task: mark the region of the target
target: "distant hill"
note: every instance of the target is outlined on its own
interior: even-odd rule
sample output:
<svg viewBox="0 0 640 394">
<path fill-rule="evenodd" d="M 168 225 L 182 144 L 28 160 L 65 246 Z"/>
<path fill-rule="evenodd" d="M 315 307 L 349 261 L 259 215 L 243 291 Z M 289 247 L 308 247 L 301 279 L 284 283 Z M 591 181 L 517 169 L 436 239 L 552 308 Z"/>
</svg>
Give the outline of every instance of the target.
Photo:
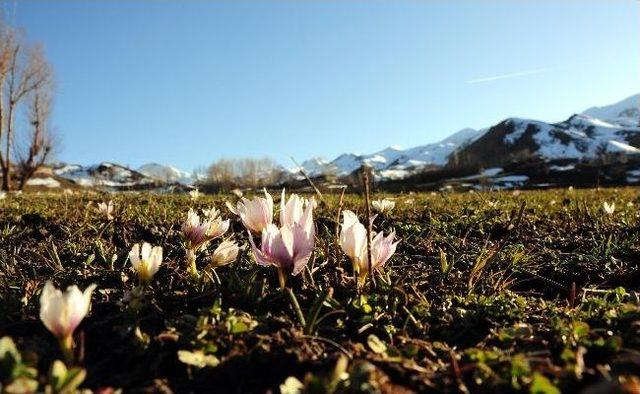
<svg viewBox="0 0 640 394">
<path fill-rule="evenodd" d="M 405 149 L 394 146 L 369 154 L 345 153 L 330 161 L 317 157 L 305 161 L 300 165 L 307 175 L 313 178 L 346 178 L 366 164 L 374 168 L 376 181 L 388 183 L 394 187 L 426 187 L 435 188 L 453 184 L 474 187 L 488 183 L 495 187 L 539 187 L 577 183 L 588 185 L 602 182 L 614 184 L 640 184 L 640 95 L 635 95 L 610 105 L 590 108 L 579 114 L 573 114 L 560 123 L 549 123 L 533 119 L 508 118 L 492 126 L 481 129 L 463 129 L 438 142 Z M 29 181 L 28 186 L 36 188 L 92 187 L 113 190 L 158 190 L 189 189 L 194 183 L 193 175 L 174 167 L 158 163 L 148 163 L 135 170 L 115 163 L 105 162 L 88 166 L 58 164 Z M 305 182 L 297 167 L 282 172 Z"/>
<path fill-rule="evenodd" d="M 640 95 L 634 95 L 611 105 L 590 108 L 580 114 L 572 114 L 564 122 L 550 123 L 532 119 L 508 118 L 492 126 L 481 129 L 463 129 L 437 143 L 422 145 L 404 150 L 393 146 L 371 154 L 344 153 L 331 161 L 316 158 L 300 164 L 310 176 L 320 176 L 328 169 L 338 175 L 347 175 L 367 164 L 375 169 L 376 179 L 384 181 L 405 179 L 426 170 L 465 167 L 486 168 L 506 166 L 511 163 L 532 160 L 582 162 L 595 160 L 603 156 L 637 156 L 640 152 Z M 298 172 L 298 168 L 292 168 L 293 173 Z"/>
</svg>

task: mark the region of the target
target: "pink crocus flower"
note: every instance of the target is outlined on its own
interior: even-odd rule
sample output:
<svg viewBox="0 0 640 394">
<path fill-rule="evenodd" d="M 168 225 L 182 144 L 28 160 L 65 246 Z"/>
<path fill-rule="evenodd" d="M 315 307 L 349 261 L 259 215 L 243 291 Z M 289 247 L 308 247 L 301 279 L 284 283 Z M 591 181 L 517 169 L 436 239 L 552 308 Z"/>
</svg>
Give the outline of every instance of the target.
<svg viewBox="0 0 640 394">
<path fill-rule="evenodd" d="M 273 197 L 264 189 L 265 197 L 254 197 L 251 201 L 243 196 L 234 208 L 229 202 L 225 203 L 231 212 L 239 216 L 244 226 L 253 234 L 260 235 L 265 228 L 273 222 Z"/>
<path fill-rule="evenodd" d="M 101 202 L 97 204 L 97 208 L 96 208 L 98 212 L 104 215 L 107 220 L 113 220 L 114 218 L 113 214 L 114 210 L 114 205 L 112 200 L 107 201 L 109 202 Z"/>
<path fill-rule="evenodd" d="M 69 286 L 64 293 L 58 289 L 50 282 L 46 282 L 41 294 L 40 301 L 40 319 L 50 332 L 59 339 L 70 337 L 88 312 L 90 305 L 92 293 L 97 285 L 91 285 L 83 292 L 76 286 Z"/>
<path fill-rule="evenodd" d="M 351 260 L 355 271 L 363 281 L 369 273 L 369 260 L 367 246 L 367 234 L 365 226 L 360 223 L 355 213 L 346 209 L 343 213 L 343 221 L 339 239 L 342 250 Z M 390 258 L 395 252 L 398 242 L 394 242 L 395 234 L 393 230 L 386 238 L 382 232 L 376 233 L 372 232 L 371 249 L 371 270 L 375 271 L 381 268 Z"/>
<path fill-rule="evenodd" d="M 285 219 L 281 219 L 281 228 L 271 223 L 262 230 L 260 247 L 257 247 L 252 237 L 249 237 L 253 253 L 258 264 L 277 266 L 281 288 L 285 287 L 287 273 L 298 275 L 305 267 L 311 256 L 315 241 L 315 230 L 313 220 L 313 210 L 314 204 L 310 202 L 298 218 L 297 213 L 298 206 L 292 204 L 292 216 L 283 215 Z M 299 197 L 295 196 L 291 201 L 295 204 L 299 203 Z"/>
<path fill-rule="evenodd" d="M 205 248 L 208 243 L 212 240 L 221 237 L 228 229 L 230 224 L 229 220 L 222 220 L 217 209 L 214 208 L 204 211 L 204 216 L 202 220 L 198 214 L 192 209 L 189 210 L 186 221 L 182 225 L 183 236 L 187 242 L 187 249 L 195 251 Z"/>
<path fill-rule="evenodd" d="M 58 340 L 62 351 L 67 362 L 73 362 L 73 333 L 88 312 L 90 307 L 92 294 L 96 287 L 95 283 L 86 288 L 84 292 L 80 291 L 77 286 L 69 286 L 64 293 L 58 289 L 50 282 L 46 282 L 40 297 L 40 318 L 45 326 Z"/>
</svg>

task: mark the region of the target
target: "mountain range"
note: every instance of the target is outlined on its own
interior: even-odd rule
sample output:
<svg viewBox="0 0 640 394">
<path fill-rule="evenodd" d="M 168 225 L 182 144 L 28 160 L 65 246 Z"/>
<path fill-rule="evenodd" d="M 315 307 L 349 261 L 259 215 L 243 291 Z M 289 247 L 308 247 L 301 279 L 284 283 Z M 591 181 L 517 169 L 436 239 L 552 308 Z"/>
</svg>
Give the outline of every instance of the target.
<svg viewBox="0 0 640 394">
<path fill-rule="evenodd" d="M 640 93 L 613 104 L 590 108 L 580 113 L 572 114 L 562 122 L 550 123 L 532 119 L 508 118 L 492 126 L 480 129 L 465 128 L 438 142 L 405 149 L 394 146 L 369 154 L 344 153 L 330 161 L 318 157 L 304 161 L 299 168 L 282 169 L 282 173 L 302 179 L 301 168 L 308 177 L 315 178 L 330 174 L 339 177 L 348 176 L 365 164 L 374 168 L 376 179 L 380 181 L 397 181 L 430 171 L 439 172 L 455 168 L 476 168 L 478 176 L 492 176 L 497 183 L 504 182 L 508 187 L 520 185 L 529 177 L 519 174 L 508 174 L 502 169 L 513 163 L 535 159 L 550 163 L 553 171 L 570 171 L 575 165 L 604 157 L 636 158 L 640 156 Z M 135 170 L 115 163 L 106 162 L 89 166 L 58 164 L 30 181 L 27 185 L 50 188 L 72 185 L 83 187 L 98 187 L 116 190 L 127 189 L 152 189 L 175 185 L 191 186 L 195 183 L 193 175 L 174 167 L 157 163 L 146 163 Z M 627 177 L 628 182 L 640 182 L 640 167 L 631 169 Z"/>
<path fill-rule="evenodd" d="M 640 140 L 640 93 L 611 105 L 590 108 L 579 114 L 573 114 L 563 122 L 551 123 L 530 119 L 508 118 L 493 126 L 477 130 L 468 128 L 459 131 L 439 142 L 405 149 L 392 146 L 368 155 L 345 153 L 330 162 L 316 158 L 302 162 L 301 167 L 310 176 L 319 176 L 326 172 L 332 172 L 338 175 L 348 175 L 365 164 L 374 168 L 379 179 L 400 179 L 431 167 L 471 166 L 488 167 L 503 166 L 514 160 L 537 157 L 546 160 L 569 159 L 575 161 L 591 160 L 605 153 L 639 154 Z M 296 173 L 300 168 L 293 168 Z"/>
</svg>

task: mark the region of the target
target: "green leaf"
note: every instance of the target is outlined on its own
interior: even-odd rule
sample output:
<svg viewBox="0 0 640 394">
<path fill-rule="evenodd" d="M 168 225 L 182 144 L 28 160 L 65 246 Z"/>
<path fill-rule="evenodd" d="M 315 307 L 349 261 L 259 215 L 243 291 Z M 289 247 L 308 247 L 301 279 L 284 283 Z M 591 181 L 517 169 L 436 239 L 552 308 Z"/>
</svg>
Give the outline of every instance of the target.
<svg viewBox="0 0 640 394">
<path fill-rule="evenodd" d="M 533 376 L 532 383 L 530 387 L 530 394 L 561 394 L 560 390 L 547 378 L 539 373 L 535 373 Z"/>
<path fill-rule="evenodd" d="M 76 393 L 77 389 L 84 381 L 86 377 L 86 370 L 78 367 L 74 367 L 67 372 L 63 386 L 59 391 L 59 393 Z"/>
<path fill-rule="evenodd" d="M 225 321 L 225 325 L 228 332 L 232 334 L 237 334 L 253 330 L 258 324 L 249 314 L 242 312 L 236 312 L 230 309 L 228 313 L 235 313 L 228 316 Z"/>
<path fill-rule="evenodd" d="M 372 334 L 368 336 L 367 341 L 369 347 L 374 353 L 379 354 L 386 354 L 387 350 L 387 347 L 385 343 L 381 341 L 378 337 L 373 334 Z"/>
<path fill-rule="evenodd" d="M 57 393 L 63 385 L 66 378 L 67 372 L 67 368 L 63 362 L 59 360 L 55 360 L 51 366 L 49 374 L 50 382 Z"/>
<path fill-rule="evenodd" d="M 11 356 L 15 360 L 19 362 L 21 360 L 21 356 L 17 349 L 15 344 L 11 337 L 6 336 L 1 338 L 0 339 L 0 359 L 4 359 L 8 356 Z"/>
<path fill-rule="evenodd" d="M 38 381 L 34 379 L 23 377 L 21 377 L 16 379 L 8 385 L 4 387 L 3 393 L 10 394 L 17 394 L 32 393 L 37 392 L 38 386 Z"/>
<path fill-rule="evenodd" d="M 79 367 L 74 367 L 69 370 L 62 361 L 56 360 L 52 365 L 49 373 L 50 383 L 55 393 L 62 394 L 76 393 L 77 389 L 84 381 L 86 377 L 86 370 Z"/>
</svg>

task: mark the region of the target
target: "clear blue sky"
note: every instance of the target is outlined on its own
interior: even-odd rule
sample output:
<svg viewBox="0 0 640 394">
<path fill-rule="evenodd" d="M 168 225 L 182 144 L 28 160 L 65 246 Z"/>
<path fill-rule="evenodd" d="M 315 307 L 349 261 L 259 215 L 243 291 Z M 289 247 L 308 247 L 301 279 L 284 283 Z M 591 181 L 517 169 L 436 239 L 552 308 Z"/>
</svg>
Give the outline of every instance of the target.
<svg viewBox="0 0 640 394">
<path fill-rule="evenodd" d="M 593 105 L 610 104 L 640 91 L 640 2 L 633 0 L 575 1 L 370 1 L 180 2 L 79 2 L 16 2 L 14 20 L 34 40 L 42 42 L 56 70 L 58 90 L 55 108 L 55 124 L 64 142 L 59 160 L 85 164 L 106 160 L 136 166 L 153 160 L 189 170 L 222 157 L 269 156 L 288 166 L 290 154 L 300 161 L 316 155 L 331 159 L 345 151 L 369 153 L 393 144 L 408 147 L 436 141 L 464 127 L 484 128 L 510 115 L 557 121 Z"/>
</svg>

